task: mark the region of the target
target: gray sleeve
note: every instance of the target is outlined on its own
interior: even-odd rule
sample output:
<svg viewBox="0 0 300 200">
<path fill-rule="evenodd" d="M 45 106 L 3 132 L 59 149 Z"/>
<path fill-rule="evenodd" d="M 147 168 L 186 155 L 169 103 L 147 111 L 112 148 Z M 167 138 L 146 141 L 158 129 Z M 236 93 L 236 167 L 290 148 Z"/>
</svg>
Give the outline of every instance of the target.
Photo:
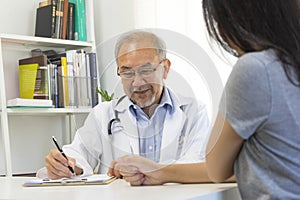
<svg viewBox="0 0 300 200">
<path fill-rule="evenodd" d="M 271 91 L 269 83 L 269 79 L 267 70 L 263 63 L 253 55 L 245 55 L 240 58 L 234 67 L 226 84 L 222 97 L 220 105 L 220 111 L 233 128 L 242 138 L 247 139 L 258 129 L 263 126 L 264 123 L 268 118 L 272 104 L 271 99 Z"/>
</svg>

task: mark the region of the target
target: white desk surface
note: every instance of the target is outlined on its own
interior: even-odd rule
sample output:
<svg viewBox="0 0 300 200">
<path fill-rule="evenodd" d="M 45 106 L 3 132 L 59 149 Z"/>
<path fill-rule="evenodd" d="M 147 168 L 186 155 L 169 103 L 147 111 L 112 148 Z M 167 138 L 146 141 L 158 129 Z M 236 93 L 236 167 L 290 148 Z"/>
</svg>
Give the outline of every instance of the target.
<svg viewBox="0 0 300 200">
<path fill-rule="evenodd" d="M 110 184 L 106 185 L 73 186 L 62 186 L 40 187 L 23 187 L 22 184 L 27 180 L 35 179 L 32 177 L 0 177 L 0 199 L 3 200 L 28 199 L 33 200 L 37 199 L 40 200 L 65 200 L 69 199 L 76 200 L 87 200 L 91 199 L 110 200 L 117 200 L 121 199 L 124 200 L 128 199 L 157 200 L 161 199 L 166 200 L 170 199 L 175 200 L 180 200 L 184 199 L 197 200 L 207 199 L 211 200 L 216 199 L 220 200 L 223 199 L 229 199 L 231 200 L 240 199 L 236 183 L 212 184 L 168 184 L 161 186 L 141 186 L 133 187 L 123 180 L 118 179 Z"/>
</svg>

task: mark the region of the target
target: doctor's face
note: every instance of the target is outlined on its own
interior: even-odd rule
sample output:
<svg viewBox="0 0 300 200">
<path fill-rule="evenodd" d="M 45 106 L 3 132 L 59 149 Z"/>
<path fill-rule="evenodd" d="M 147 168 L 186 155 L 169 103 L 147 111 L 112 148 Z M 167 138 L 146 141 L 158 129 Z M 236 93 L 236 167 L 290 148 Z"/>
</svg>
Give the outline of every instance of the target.
<svg viewBox="0 0 300 200">
<path fill-rule="evenodd" d="M 169 67 L 169 60 L 160 60 L 157 54 L 156 49 L 150 48 L 133 50 L 133 51 L 124 52 L 125 47 L 122 47 L 118 58 L 117 60 L 118 68 L 118 73 L 121 78 L 124 92 L 130 99 L 142 108 L 146 108 L 155 104 L 159 104 L 162 93 L 163 87 L 163 79 L 166 79 L 168 73 Z M 122 48 L 123 48 L 123 54 L 122 52 Z"/>
</svg>

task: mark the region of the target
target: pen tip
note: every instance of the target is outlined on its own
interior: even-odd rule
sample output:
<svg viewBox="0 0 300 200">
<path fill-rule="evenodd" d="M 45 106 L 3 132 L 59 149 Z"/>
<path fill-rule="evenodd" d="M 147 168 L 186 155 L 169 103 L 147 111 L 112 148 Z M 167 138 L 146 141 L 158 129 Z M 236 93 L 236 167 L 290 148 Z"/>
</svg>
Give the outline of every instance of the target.
<svg viewBox="0 0 300 200">
<path fill-rule="evenodd" d="M 57 142 L 56 137 L 54 136 L 52 136 L 52 140 L 55 142 Z"/>
</svg>

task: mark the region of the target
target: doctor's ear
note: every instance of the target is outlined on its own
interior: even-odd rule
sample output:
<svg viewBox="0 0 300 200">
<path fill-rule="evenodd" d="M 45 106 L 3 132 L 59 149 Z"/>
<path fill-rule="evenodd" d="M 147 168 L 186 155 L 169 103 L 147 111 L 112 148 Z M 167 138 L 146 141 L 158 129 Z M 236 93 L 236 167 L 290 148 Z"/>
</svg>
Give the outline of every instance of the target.
<svg viewBox="0 0 300 200">
<path fill-rule="evenodd" d="M 170 60 L 166 58 L 163 63 L 163 64 L 164 71 L 163 78 L 166 79 L 169 72 L 170 67 L 171 65 L 171 61 Z"/>
</svg>

